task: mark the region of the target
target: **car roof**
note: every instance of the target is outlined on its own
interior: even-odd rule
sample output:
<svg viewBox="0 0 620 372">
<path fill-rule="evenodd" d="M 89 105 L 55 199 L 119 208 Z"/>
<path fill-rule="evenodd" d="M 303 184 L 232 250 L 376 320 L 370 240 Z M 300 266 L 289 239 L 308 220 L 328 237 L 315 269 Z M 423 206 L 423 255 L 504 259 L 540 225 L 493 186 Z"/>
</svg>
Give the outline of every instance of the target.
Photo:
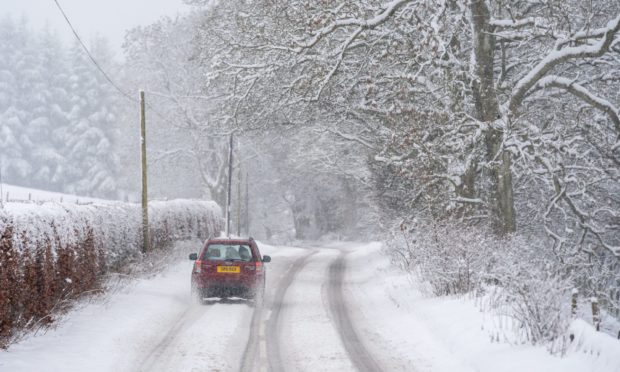
<svg viewBox="0 0 620 372">
<path fill-rule="evenodd" d="M 206 244 L 212 244 L 210 243 L 221 244 L 249 244 L 254 240 L 250 238 L 249 239 L 235 238 L 214 238 L 216 239 L 211 239 L 207 240 Z"/>
</svg>

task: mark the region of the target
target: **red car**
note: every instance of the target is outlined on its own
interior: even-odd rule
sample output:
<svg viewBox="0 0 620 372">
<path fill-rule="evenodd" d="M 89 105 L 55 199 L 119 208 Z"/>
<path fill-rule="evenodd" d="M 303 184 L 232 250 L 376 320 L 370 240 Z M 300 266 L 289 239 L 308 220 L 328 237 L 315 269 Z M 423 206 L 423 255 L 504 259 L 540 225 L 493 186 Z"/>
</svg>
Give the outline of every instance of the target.
<svg viewBox="0 0 620 372">
<path fill-rule="evenodd" d="M 269 255 L 262 256 L 254 239 L 208 239 L 199 254 L 193 253 L 189 255 L 189 259 L 195 261 L 191 276 L 191 286 L 193 295 L 201 301 L 208 297 L 218 297 L 222 298 L 237 297 L 248 299 L 262 299 L 265 283 L 265 268 L 263 264 L 272 261 Z"/>
</svg>

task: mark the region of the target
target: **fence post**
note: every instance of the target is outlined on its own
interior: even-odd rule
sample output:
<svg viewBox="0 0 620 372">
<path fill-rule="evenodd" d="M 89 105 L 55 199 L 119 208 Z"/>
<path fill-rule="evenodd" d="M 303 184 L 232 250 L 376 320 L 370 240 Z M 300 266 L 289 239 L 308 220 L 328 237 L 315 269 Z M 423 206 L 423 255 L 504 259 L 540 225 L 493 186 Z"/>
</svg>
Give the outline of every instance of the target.
<svg viewBox="0 0 620 372">
<path fill-rule="evenodd" d="M 596 297 L 592 297 L 591 300 L 592 315 L 593 319 L 593 324 L 595 327 L 598 332 L 600 328 L 600 312 L 598 304 L 598 300 Z"/>
<path fill-rule="evenodd" d="M 573 318 L 575 318 L 577 314 L 577 307 L 578 295 L 578 291 L 575 287 L 572 291 L 571 310 L 571 314 Z"/>
</svg>

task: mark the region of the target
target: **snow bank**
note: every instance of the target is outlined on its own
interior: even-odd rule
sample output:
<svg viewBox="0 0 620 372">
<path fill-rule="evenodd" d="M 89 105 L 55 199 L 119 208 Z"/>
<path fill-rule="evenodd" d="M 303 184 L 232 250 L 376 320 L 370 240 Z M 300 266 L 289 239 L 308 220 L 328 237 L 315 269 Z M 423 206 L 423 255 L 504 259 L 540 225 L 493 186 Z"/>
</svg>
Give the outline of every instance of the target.
<svg viewBox="0 0 620 372">
<path fill-rule="evenodd" d="M 349 296 L 357 311 L 353 314 L 355 323 L 371 342 L 367 345 L 385 366 L 391 366 L 390 371 L 423 371 L 532 372 L 620 372 L 620 341 L 602 332 L 596 332 L 592 326 L 581 320 L 573 321 L 565 334 L 568 344 L 564 353 L 550 354 L 546 345 L 532 345 L 527 342 L 519 342 L 519 331 L 507 317 L 497 316 L 481 308 L 481 299 L 470 295 L 430 296 L 419 288 L 422 284 L 416 277 L 395 268 L 388 253 L 378 243 L 373 243 L 351 249 L 347 262 L 347 281 L 345 287 L 345 295 Z M 568 341 L 569 333 L 575 336 L 573 343 Z"/>
<path fill-rule="evenodd" d="M 595 356 L 596 370 L 605 371 L 620 371 L 620 341 L 617 340 L 602 332 L 597 332 L 593 326 L 580 319 L 575 319 L 569 327 L 569 333 L 573 339 L 569 347 L 569 353 L 582 353 L 586 355 L 590 355 Z"/>
<path fill-rule="evenodd" d="M 87 205 L 52 203 L 35 204 L 25 203 L 6 203 L 0 211 L 0 346 L 9 342 L 16 329 L 50 323 L 53 319 L 51 314 L 69 300 L 86 292 L 99 290 L 100 279 L 108 272 L 121 269 L 133 260 L 141 259 L 142 235 L 141 207 L 135 204 L 121 203 L 95 203 Z M 174 200 L 163 202 L 152 202 L 149 208 L 149 224 L 151 248 L 155 250 L 167 249 L 176 240 L 198 239 L 203 240 L 220 232 L 223 225 L 220 208 L 212 201 Z"/>
</svg>

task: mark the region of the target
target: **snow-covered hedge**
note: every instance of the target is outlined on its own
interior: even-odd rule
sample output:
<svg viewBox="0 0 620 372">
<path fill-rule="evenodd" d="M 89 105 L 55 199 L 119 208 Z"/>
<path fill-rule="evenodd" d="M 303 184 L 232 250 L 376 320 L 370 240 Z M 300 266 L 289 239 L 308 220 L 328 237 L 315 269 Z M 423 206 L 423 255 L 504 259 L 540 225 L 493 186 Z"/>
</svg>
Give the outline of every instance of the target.
<svg viewBox="0 0 620 372">
<path fill-rule="evenodd" d="M 51 313 L 64 300 L 74 298 L 88 291 L 98 290 L 100 280 L 107 272 L 120 269 L 129 262 L 141 257 L 142 237 L 141 207 L 135 204 L 113 203 L 83 205 L 51 203 L 39 204 L 7 203 L 0 211 L 0 346 L 10 338 L 15 329 L 26 327 L 37 321 L 52 322 Z M 199 239 L 203 240 L 220 232 L 223 225 L 220 208 L 214 202 L 187 200 L 150 202 L 149 219 L 151 246 L 153 250 L 166 249 L 174 240 Z"/>
</svg>

